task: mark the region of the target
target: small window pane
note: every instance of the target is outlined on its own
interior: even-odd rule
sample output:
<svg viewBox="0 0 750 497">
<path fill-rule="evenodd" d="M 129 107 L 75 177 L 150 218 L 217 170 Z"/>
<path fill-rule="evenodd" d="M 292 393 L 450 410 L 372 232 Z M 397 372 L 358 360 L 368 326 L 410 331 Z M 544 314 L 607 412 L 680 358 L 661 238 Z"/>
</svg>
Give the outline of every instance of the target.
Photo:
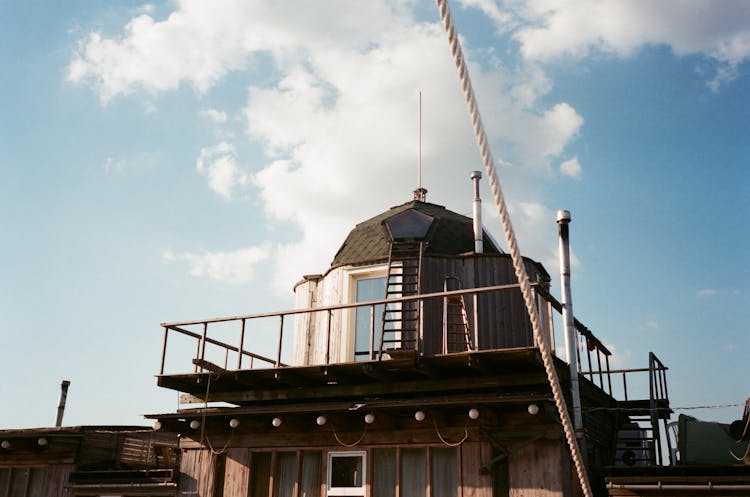
<svg viewBox="0 0 750 497">
<path fill-rule="evenodd" d="M 367 479 L 365 474 L 366 468 L 366 463 L 365 452 L 329 452 L 328 457 L 327 482 L 327 493 L 328 497 L 339 496 L 350 496 L 363 497 L 365 493 L 365 483 Z"/>
<path fill-rule="evenodd" d="M 382 449 L 373 449 L 372 454 L 373 459 L 371 483 L 372 484 L 371 497 L 395 497 L 395 491 L 397 467 L 396 462 L 396 449 L 384 448 Z"/>
<path fill-rule="evenodd" d="M 296 478 L 297 454 L 294 452 L 279 452 L 277 455 L 277 461 L 274 482 L 274 497 L 293 497 Z"/>
<path fill-rule="evenodd" d="M 362 487 L 362 456 L 345 456 L 343 457 L 336 457 L 332 458 L 331 478 L 331 487 Z"/>
<path fill-rule="evenodd" d="M 378 350 L 380 345 L 380 331 L 382 327 L 382 321 L 383 305 L 374 306 L 374 311 L 369 307 L 360 307 L 356 308 L 355 325 L 355 359 L 362 360 L 369 359 L 370 344 L 371 312 L 374 312 L 374 346 L 374 350 Z M 385 277 L 378 277 L 376 278 L 361 278 L 356 281 L 356 294 L 355 301 L 360 302 L 383 299 L 385 294 Z"/>
<path fill-rule="evenodd" d="M 426 449 L 403 449 L 402 454 L 402 497 L 425 497 L 427 484 L 426 479 Z"/>
<path fill-rule="evenodd" d="M 319 497 L 321 485 L 321 472 L 322 456 L 321 452 L 315 451 L 303 451 L 302 456 L 301 493 L 301 497 Z"/>
<path fill-rule="evenodd" d="M 435 448 L 430 450 L 431 458 L 431 481 L 432 497 L 456 497 L 457 493 L 457 472 L 456 449 L 450 448 Z"/>
</svg>

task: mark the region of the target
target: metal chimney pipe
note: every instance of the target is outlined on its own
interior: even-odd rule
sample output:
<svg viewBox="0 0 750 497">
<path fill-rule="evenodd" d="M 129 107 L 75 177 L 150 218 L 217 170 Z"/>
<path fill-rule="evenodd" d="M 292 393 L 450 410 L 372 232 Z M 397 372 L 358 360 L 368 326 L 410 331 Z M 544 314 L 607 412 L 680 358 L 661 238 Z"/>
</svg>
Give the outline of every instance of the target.
<svg viewBox="0 0 750 497">
<path fill-rule="evenodd" d="M 566 358 L 569 364 L 573 410 L 574 426 L 579 439 L 582 435 L 583 426 L 580 396 L 578 366 L 578 356 L 576 352 L 576 335 L 572 302 L 570 274 L 569 225 L 571 219 L 570 212 L 566 210 L 558 210 L 557 217 L 559 236 L 559 247 L 562 305 L 562 311 L 564 327 L 564 338 Z"/>
<path fill-rule="evenodd" d="M 481 171 L 471 171 L 470 178 L 474 184 L 473 213 L 473 225 L 475 249 L 475 253 L 479 254 L 483 253 L 483 236 L 481 216 L 481 200 L 479 192 L 479 181 L 482 177 Z"/>
<path fill-rule="evenodd" d="M 56 420 L 55 427 L 61 427 L 66 404 L 67 392 L 71 381 L 66 380 L 62 380 L 61 385 L 61 391 Z"/>
</svg>

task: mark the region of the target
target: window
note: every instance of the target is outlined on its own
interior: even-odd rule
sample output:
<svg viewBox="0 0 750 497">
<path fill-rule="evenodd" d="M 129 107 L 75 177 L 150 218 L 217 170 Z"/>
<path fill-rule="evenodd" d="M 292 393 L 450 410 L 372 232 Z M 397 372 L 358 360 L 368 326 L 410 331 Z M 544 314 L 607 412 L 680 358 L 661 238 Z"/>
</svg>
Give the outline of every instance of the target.
<svg viewBox="0 0 750 497">
<path fill-rule="evenodd" d="M 362 451 L 356 452 L 329 452 L 328 456 L 327 497 L 351 496 L 364 497 L 365 493 L 366 475 L 366 452 Z"/>
<path fill-rule="evenodd" d="M 373 354 L 379 351 L 382 325 L 383 305 L 373 307 L 367 306 L 352 308 L 343 313 L 342 332 L 340 355 L 342 361 L 361 361 L 370 359 L 371 345 Z M 346 282 L 343 286 L 344 293 L 342 302 L 350 304 L 360 302 L 383 299 L 385 295 L 386 277 L 386 265 L 378 265 L 349 269 L 346 273 Z"/>
<path fill-rule="evenodd" d="M 373 353 L 378 350 L 380 345 L 383 311 L 383 304 L 372 307 L 357 307 L 355 315 L 355 360 L 370 359 L 370 332 L 373 331 L 372 346 Z M 370 277 L 355 279 L 355 302 L 360 302 L 383 299 L 385 294 L 385 277 Z"/>
</svg>

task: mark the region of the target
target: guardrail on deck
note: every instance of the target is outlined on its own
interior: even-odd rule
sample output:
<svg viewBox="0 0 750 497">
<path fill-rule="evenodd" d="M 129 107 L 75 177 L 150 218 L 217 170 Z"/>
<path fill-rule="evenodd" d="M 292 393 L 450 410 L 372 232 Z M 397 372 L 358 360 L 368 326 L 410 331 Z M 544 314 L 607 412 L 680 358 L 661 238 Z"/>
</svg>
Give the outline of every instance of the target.
<svg viewBox="0 0 750 497">
<path fill-rule="evenodd" d="M 167 323 L 162 323 L 164 334 L 159 374 L 164 376 L 170 341 L 170 334 L 176 334 L 194 340 L 195 353 L 192 363 L 194 372 L 219 368 L 227 370 L 236 365 L 236 369 L 263 367 L 274 368 L 289 366 L 281 360 L 284 356 L 285 324 L 291 316 L 326 313 L 326 343 L 325 364 L 330 364 L 331 353 L 330 346 L 331 329 L 334 313 L 365 307 L 369 307 L 371 316 L 375 315 L 377 306 L 415 301 L 422 302 L 433 299 L 445 299 L 452 296 L 468 296 L 518 289 L 518 284 L 503 285 L 439 292 L 403 297 L 329 306 L 198 320 Z M 276 348 L 263 353 L 248 346 L 249 323 L 270 319 L 278 320 L 274 338 Z M 590 353 L 595 350 L 599 361 L 599 371 L 586 373 L 592 375 L 597 374 L 603 379 L 605 374 L 609 379 L 609 351 L 592 332 L 576 319 L 575 324 L 579 337 L 585 338 L 589 351 L 589 369 L 591 369 Z M 220 326 L 232 325 L 236 327 L 234 332 L 236 341 L 222 340 L 211 334 L 210 328 L 216 328 Z M 545 288 L 537 284 L 533 284 L 538 296 L 542 298 L 551 308 L 561 312 L 562 306 Z M 375 329 L 375 319 L 370 319 L 369 355 L 366 350 L 363 354 L 373 361 L 377 356 L 375 335 L 381 331 Z M 206 355 L 207 346 L 217 347 L 223 355 L 223 368 L 207 360 Z M 601 355 L 605 355 L 606 371 L 601 370 Z M 268 336 L 263 343 L 268 350 Z M 233 359 L 233 364 L 230 365 L 230 355 L 236 355 Z M 358 351 L 357 356 L 361 356 L 363 351 Z M 551 325 L 550 333 L 555 333 Z"/>
</svg>

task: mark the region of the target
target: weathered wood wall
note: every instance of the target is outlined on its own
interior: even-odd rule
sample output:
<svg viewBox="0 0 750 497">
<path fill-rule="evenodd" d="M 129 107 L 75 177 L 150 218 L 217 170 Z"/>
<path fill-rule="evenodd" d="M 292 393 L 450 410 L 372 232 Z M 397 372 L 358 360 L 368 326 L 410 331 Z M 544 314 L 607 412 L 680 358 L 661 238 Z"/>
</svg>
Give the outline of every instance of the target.
<svg viewBox="0 0 750 497">
<path fill-rule="evenodd" d="M 191 450 L 183 451 L 180 469 L 181 474 L 179 483 L 178 494 L 179 497 L 213 497 L 216 478 L 216 455 L 212 453 L 208 448 L 201 450 Z"/>
<path fill-rule="evenodd" d="M 508 468 L 509 476 L 510 497 L 571 497 L 570 461 L 564 446 L 560 440 L 541 440 L 522 448 L 510 456 Z"/>
<path fill-rule="evenodd" d="M 534 346 L 533 333 L 520 290 L 513 289 L 477 296 L 478 345 L 481 350 Z M 422 293 L 443 292 L 446 277 L 457 278 L 462 289 L 518 283 L 510 257 L 504 254 L 472 254 L 458 257 L 425 256 L 422 265 Z M 295 316 L 294 365 L 324 364 L 327 348 L 330 362 L 351 362 L 349 336 L 353 310 L 338 310 L 331 313 L 330 342 L 328 344 L 328 312 L 322 312 Z M 295 287 L 296 308 L 307 308 L 345 304 L 350 300 L 351 271 L 364 269 L 346 266 L 334 269 L 324 276 L 307 278 Z M 424 352 L 429 355 L 440 354 L 442 350 L 443 299 L 432 299 L 425 302 L 423 308 Z M 527 259 L 526 268 L 532 282 L 548 282 L 549 277 L 537 263 Z M 538 302 L 544 334 L 552 340 L 553 334 L 549 322 L 548 305 L 539 297 Z M 474 298 L 466 295 L 465 302 L 473 337 L 475 323 Z M 452 281 L 449 289 L 458 289 Z"/>
</svg>

